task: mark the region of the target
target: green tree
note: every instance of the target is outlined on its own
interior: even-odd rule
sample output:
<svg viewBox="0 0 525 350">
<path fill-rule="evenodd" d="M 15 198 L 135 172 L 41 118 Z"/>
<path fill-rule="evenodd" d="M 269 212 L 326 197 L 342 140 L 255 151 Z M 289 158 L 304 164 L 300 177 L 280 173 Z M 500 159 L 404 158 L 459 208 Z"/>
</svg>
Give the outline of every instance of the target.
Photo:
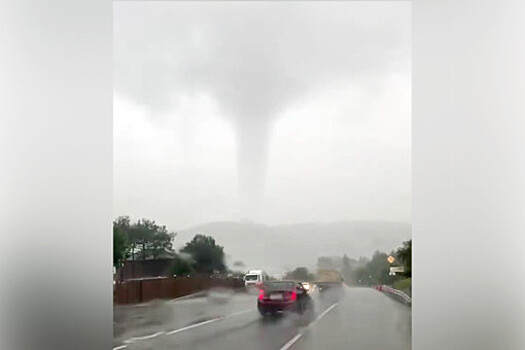
<svg viewBox="0 0 525 350">
<path fill-rule="evenodd" d="M 387 260 L 389 254 L 383 253 L 385 252 L 376 251 L 371 259 L 365 265 L 361 265 L 356 268 L 354 273 L 354 277 L 358 284 L 365 285 L 388 284 L 392 284 L 395 278 L 395 277 L 389 275 L 390 271 L 390 264 Z M 363 262 L 367 260 L 362 260 Z"/>
<path fill-rule="evenodd" d="M 399 248 L 397 251 L 397 255 L 399 259 L 403 264 L 405 269 L 405 274 L 407 277 L 411 277 L 411 269 L 412 247 L 412 240 L 407 241 L 403 242 L 403 247 Z"/>
<path fill-rule="evenodd" d="M 130 251 L 130 246 L 127 239 L 125 232 L 122 228 L 117 227 L 113 226 L 113 267 L 120 267 L 125 260 L 129 257 Z"/>
<path fill-rule="evenodd" d="M 222 246 L 217 245 L 213 237 L 200 234 L 197 234 L 190 242 L 186 243 L 185 247 L 180 250 L 181 252 L 190 254 L 193 259 L 193 267 L 195 271 L 203 273 L 224 272 L 226 271 L 226 267 L 224 263 L 224 250 Z"/>
<path fill-rule="evenodd" d="M 371 285 L 372 283 L 371 279 L 372 277 L 367 270 L 366 266 L 359 266 L 354 271 L 356 283 L 360 285 Z"/>
<path fill-rule="evenodd" d="M 176 276 L 181 276 L 190 274 L 193 270 L 191 262 L 186 259 L 182 258 L 180 255 L 176 255 L 173 260 L 173 264 L 171 269 L 171 273 Z"/>
<path fill-rule="evenodd" d="M 151 246 L 158 226 L 156 225 L 154 221 L 146 219 L 142 219 L 132 226 L 132 240 L 139 249 L 142 260 L 146 260 L 149 254 L 147 253 L 151 252 Z"/>
<path fill-rule="evenodd" d="M 161 254 L 173 255 L 173 246 L 172 242 L 174 237 L 175 237 L 176 233 L 172 233 L 168 232 L 165 226 L 161 226 L 155 225 L 155 230 L 154 230 L 149 243 L 147 245 L 153 259 L 157 259 Z"/>
<path fill-rule="evenodd" d="M 151 258 L 156 259 L 162 254 L 173 254 L 172 242 L 175 234 L 167 231 L 166 226 L 161 226 L 155 223 L 155 221 L 146 219 L 139 220 L 132 224 L 128 216 L 121 216 L 114 221 L 113 225 L 115 230 L 122 233 L 125 236 L 129 251 L 129 254 L 134 261 L 136 256 L 140 257 L 144 260 Z"/>
<path fill-rule="evenodd" d="M 371 278 L 372 284 L 391 284 L 393 281 L 393 277 L 389 275 L 390 271 L 390 264 L 387 260 L 389 254 L 383 253 L 385 252 L 376 251 L 373 256 L 371 261 L 367 265 L 367 270 Z"/>
</svg>

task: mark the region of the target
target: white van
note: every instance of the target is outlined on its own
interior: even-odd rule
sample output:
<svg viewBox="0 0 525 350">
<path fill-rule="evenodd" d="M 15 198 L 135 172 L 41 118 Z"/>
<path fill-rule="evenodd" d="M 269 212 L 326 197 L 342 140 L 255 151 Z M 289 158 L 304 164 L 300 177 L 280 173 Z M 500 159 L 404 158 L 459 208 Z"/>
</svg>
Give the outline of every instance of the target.
<svg viewBox="0 0 525 350">
<path fill-rule="evenodd" d="M 251 286 L 256 286 L 261 284 L 268 279 L 268 276 L 264 271 L 260 270 L 249 270 L 244 277 L 245 285 L 246 287 Z"/>
</svg>

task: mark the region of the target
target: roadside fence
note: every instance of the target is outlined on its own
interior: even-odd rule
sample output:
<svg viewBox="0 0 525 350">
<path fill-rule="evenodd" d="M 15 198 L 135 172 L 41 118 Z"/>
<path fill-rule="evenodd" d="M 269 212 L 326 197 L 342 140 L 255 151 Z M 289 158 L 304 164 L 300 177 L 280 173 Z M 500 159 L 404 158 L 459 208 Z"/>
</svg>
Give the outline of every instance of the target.
<svg viewBox="0 0 525 350">
<path fill-rule="evenodd" d="M 141 303 L 157 299 L 173 299 L 185 296 L 213 288 L 223 288 L 240 289 L 244 288 L 244 283 L 243 279 L 225 278 L 193 277 L 165 277 L 130 280 L 118 283 L 114 285 L 114 304 L 132 304 Z"/>
</svg>

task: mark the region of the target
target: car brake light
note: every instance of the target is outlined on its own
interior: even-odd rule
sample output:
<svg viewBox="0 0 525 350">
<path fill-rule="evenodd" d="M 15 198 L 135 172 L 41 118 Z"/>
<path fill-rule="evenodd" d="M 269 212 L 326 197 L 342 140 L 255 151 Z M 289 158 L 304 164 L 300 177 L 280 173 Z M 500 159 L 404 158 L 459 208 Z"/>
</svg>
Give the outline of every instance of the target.
<svg viewBox="0 0 525 350">
<path fill-rule="evenodd" d="M 263 300 L 264 296 L 264 290 L 261 289 L 259 293 L 258 299 L 261 300 Z"/>
<path fill-rule="evenodd" d="M 295 301 L 297 297 L 297 294 L 294 292 L 291 293 L 291 298 L 289 298 L 293 301 Z"/>
</svg>

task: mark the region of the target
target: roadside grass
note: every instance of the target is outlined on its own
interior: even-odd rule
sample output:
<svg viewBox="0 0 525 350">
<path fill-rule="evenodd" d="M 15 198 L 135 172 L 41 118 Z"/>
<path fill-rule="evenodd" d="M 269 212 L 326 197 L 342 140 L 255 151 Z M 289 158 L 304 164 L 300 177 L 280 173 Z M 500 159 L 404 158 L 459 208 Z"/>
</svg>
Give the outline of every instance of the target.
<svg viewBox="0 0 525 350">
<path fill-rule="evenodd" d="M 404 291 L 405 290 L 411 290 L 411 278 L 408 278 L 403 280 L 397 281 L 393 284 L 393 288 Z"/>
</svg>

